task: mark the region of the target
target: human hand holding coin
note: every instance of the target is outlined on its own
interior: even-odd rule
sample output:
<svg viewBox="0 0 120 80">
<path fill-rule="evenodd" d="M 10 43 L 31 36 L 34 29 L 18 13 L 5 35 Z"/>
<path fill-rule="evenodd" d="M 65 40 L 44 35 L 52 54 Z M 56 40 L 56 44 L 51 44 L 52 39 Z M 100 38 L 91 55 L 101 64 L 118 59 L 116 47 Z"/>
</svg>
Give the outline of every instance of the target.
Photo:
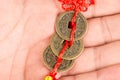
<svg viewBox="0 0 120 80">
<path fill-rule="evenodd" d="M 56 7 L 56 5 L 55 1 L 51 0 L 28 0 L 24 1 L 20 0 L 16 0 L 12 2 L 8 0 L 0 1 L 1 7 L 0 21 L 1 20 L 0 26 L 1 24 L 0 31 L 0 72 L 1 80 L 9 80 L 7 79 L 16 80 L 43 80 L 45 75 L 49 74 L 49 69 L 44 65 L 43 58 L 43 52 L 45 49 L 49 44 L 51 37 L 55 32 L 54 30 L 55 26 L 56 18 L 59 12 L 63 12 L 58 7 L 59 3 Z M 83 40 L 85 45 L 85 48 L 82 54 L 75 61 L 75 63 L 73 67 L 67 72 L 61 72 L 56 76 L 62 80 L 98 80 L 96 79 L 105 80 L 119 80 L 120 72 L 120 52 L 119 54 L 120 48 L 120 22 L 119 24 L 120 18 L 120 8 L 119 4 L 120 0 L 96 0 L 96 4 L 95 5 L 90 7 L 88 11 L 82 14 L 88 19 L 88 30 Z"/>
</svg>

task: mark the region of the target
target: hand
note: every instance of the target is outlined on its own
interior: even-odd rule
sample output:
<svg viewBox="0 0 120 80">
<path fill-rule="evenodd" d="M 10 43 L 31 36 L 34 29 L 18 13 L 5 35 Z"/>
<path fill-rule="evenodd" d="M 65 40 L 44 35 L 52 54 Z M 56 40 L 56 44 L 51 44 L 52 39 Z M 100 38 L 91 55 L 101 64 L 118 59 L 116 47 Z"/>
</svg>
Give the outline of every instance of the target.
<svg viewBox="0 0 120 80">
<path fill-rule="evenodd" d="M 1 0 L 0 3 L 0 11 L 1 9 L 0 16 L 0 69 L 0 79 L 3 80 L 44 80 L 45 75 L 46 75 L 50 72 L 49 70 L 44 64 L 42 55 L 44 50 L 49 44 L 51 37 L 55 32 L 54 29 L 54 25 L 56 21 L 57 14 L 61 12 L 60 5 L 53 0 L 20 0 L 13 0 L 15 1 L 7 0 Z M 83 13 L 88 20 L 88 31 L 85 37 L 84 38 L 85 49 L 81 56 L 80 57 L 76 59 L 74 67 L 69 71 L 61 73 L 58 74 L 58 77 L 62 80 L 115 80 L 119 80 L 120 72 L 120 56 L 119 52 L 120 48 L 120 22 L 119 24 L 120 18 L 120 8 L 119 4 L 120 0 L 96 0 L 96 2 L 95 6 L 91 6 L 87 12 Z"/>
</svg>

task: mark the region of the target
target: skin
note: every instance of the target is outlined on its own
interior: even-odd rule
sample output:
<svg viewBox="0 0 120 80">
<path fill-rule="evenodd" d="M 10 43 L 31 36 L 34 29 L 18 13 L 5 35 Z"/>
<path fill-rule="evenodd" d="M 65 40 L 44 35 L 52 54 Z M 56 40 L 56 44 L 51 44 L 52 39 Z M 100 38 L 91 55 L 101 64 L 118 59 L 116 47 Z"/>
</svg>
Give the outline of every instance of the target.
<svg viewBox="0 0 120 80">
<path fill-rule="evenodd" d="M 50 72 L 49 70 L 44 64 L 42 55 L 44 50 L 49 44 L 51 37 L 55 32 L 55 23 L 57 15 L 63 11 L 60 5 L 62 5 L 56 1 L 58 0 L 0 0 L 0 54 L 0 80 L 44 80 L 45 75 L 46 75 Z M 85 36 L 83 40 L 84 40 L 85 48 L 82 54 L 79 58 L 77 58 L 73 67 L 71 70 L 64 72 L 58 73 L 57 77 L 61 80 L 119 80 L 120 72 L 120 4 L 120 0 L 96 0 L 96 4 L 93 6 L 89 7 L 88 11 L 83 13 L 88 20 L 88 31 Z"/>
</svg>

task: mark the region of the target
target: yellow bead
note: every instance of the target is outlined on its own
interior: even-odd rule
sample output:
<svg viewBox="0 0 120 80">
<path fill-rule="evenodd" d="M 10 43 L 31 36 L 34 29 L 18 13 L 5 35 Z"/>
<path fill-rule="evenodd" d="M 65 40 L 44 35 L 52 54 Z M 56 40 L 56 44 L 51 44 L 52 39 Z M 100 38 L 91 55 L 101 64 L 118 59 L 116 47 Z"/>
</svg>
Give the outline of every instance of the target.
<svg viewBox="0 0 120 80">
<path fill-rule="evenodd" d="M 54 79 L 50 76 L 46 76 L 45 79 L 46 80 L 52 80 Z"/>
</svg>

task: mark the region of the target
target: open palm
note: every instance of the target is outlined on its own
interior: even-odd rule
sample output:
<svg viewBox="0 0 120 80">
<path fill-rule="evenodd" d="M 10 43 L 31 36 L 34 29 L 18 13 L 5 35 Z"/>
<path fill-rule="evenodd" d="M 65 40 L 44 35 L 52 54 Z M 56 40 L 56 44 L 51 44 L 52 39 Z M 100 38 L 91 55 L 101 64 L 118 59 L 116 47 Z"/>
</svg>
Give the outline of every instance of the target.
<svg viewBox="0 0 120 80">
<path fill-rule="evenodd" d="M 44 64 L 42 55 L 44 50 L 49 44 L 52 35 L 54 34 L 55 30 L 55 25 L 57 14 L 63 11 L 60 8 L 60 3 L 54 0 L 0 0 L 0 77 L 1 75 L 0 80 L 43 80 L 45 75 L 46 75 L 50 72 L 49 70 Z M 88 20 L 88 31 L 84 38 L 85 49 L 81 56 L 80 57 L 76 59 L 75 64 L 71 70 L 66 72 L 62 72 L 57 75 L 57 77 L 61 80 L 119 80 L 120 72 L 120 18 L 120 0 L 96 0 L 96 2 L 95 6 L 91 6 L 87 12 L 83 13 Z"/>
</svg>

